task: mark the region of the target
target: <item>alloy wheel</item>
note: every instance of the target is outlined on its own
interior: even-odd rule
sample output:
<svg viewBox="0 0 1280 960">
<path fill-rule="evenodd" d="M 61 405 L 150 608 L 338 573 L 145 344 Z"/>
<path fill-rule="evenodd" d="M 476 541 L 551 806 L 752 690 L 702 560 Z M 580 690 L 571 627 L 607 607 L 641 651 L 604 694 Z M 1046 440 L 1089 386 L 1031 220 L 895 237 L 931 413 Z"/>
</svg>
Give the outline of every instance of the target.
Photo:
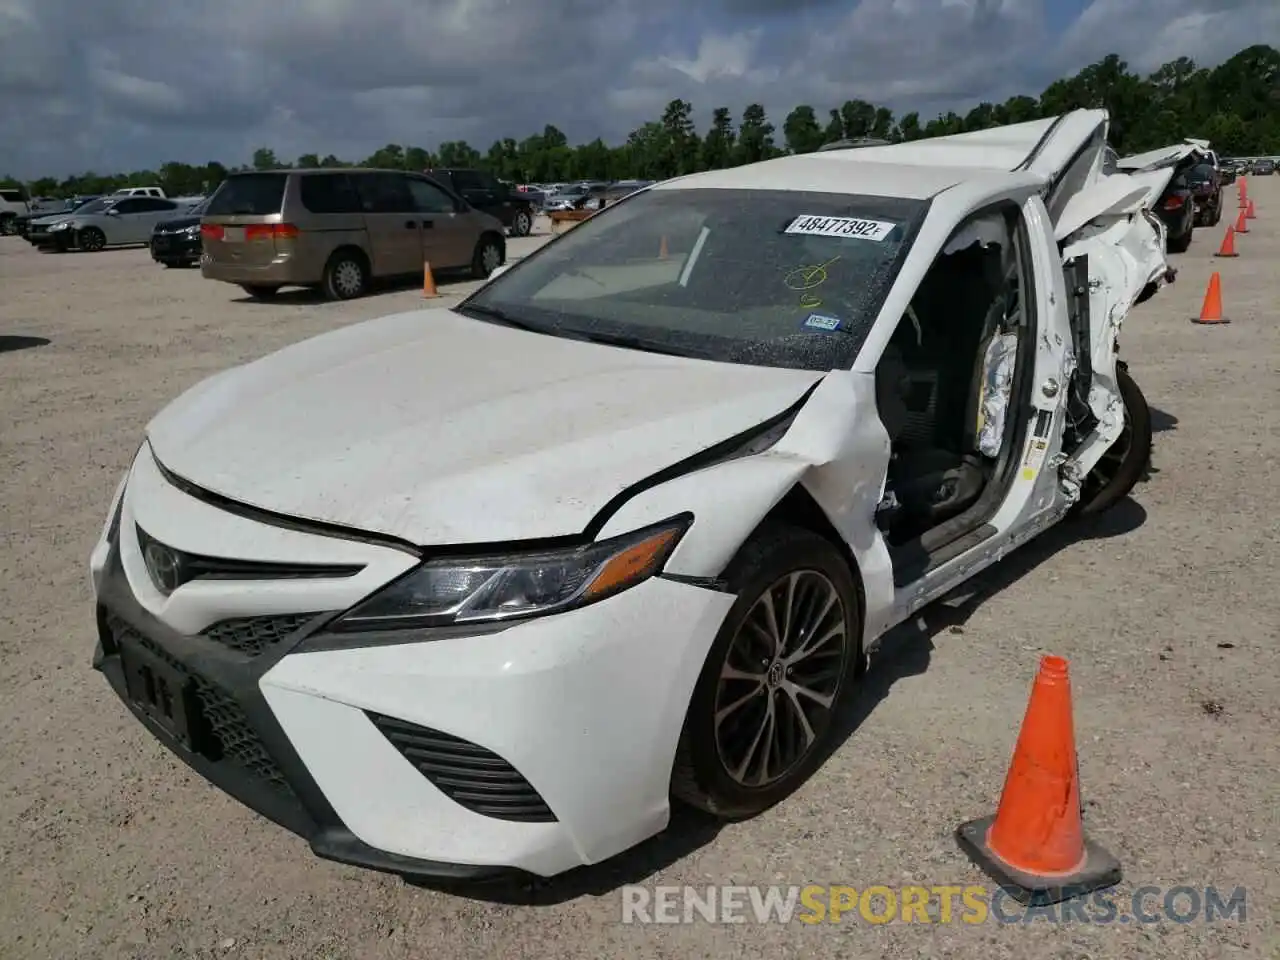
<svg viewBox="0 0 1280 960">
<path fill-rule="evenodd" d="M 850 646 L 848 612 L 837 588 L 827 576 L 815 570 L 795 570 L 779 580 L 762 593 L 745 616 L 728 649 L 720 674 L 715 697 L 715 743 L 720 760 L 729 776 L 743 787 L 760 788 L 780 780 L 806 757 L 828 725 L 847 664 Z"/>
</svg>

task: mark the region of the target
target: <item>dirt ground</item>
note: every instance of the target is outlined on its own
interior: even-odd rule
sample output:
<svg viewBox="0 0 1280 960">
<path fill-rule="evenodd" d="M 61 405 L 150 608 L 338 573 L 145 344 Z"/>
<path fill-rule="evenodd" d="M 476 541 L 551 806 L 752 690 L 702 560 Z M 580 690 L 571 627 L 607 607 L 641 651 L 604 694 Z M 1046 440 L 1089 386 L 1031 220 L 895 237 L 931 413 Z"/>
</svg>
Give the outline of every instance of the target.
<svg viewBox="0 0 1280 960">
<path fill-rule="evenodd" d="M 1156 412 L 1155 470 L 1134 496 L 1093 527 L 1050 533 L 1005 561 L 969 608 L 932 611 L 921 628 L 901 632 L 867 675 L 858 722 L 840 749 L 797 796 L 755 820 L 717 830 L 687 817 L 636 852 L 549 884 L 531 903 L 507 903 L 496 893 L 446 894 L 312 858 L 306 845 L 196 778 L 132 720 L 89 664 L 95 635 L 86 565 L 115 484 L 137 447 L 146 421 L 172 397 L 208 374 L 337 326 L 422 305 L 416 286 L 336 306 L 299 293 L 267 306 L 242 300 L 239 289 L 154 265 L 144 250 L 42 256 L 18 238 L 0 238 L 0 470 L 4 480 L 0 544 L 0 868 L 0 956 L 7 958 L 350 958 L 635 957 L 1154 958 L 1279 957 L 1280 731 L 1280 529 L 1272 506 L 1280 454 L 1280 176 L 1251 182 L 1258 211 L 1236 259 L 1213 259 L 1224 227 L 1200 230 L 1173 286 L 1136 310 L 1122 333 L 1123 351 Z M 840 925 L 622 925 L 620 884 L 972 884 L 984 879 L 960 854 L 951 835 L 959 822 L 993 811 L 1037 660 L 1046 651 L 1071 658 L 1088 828 L 1125 866 L 1120 900 L 1140 886 L 1247 889 L 1246 919 L 1178 924 L 869 924 L 850 915 Z M 1211 270 L 1221 270 L 1228 326 L 1193 326 Z M 516 256 L 541 241 L 513 241 Z"/>
</svg>

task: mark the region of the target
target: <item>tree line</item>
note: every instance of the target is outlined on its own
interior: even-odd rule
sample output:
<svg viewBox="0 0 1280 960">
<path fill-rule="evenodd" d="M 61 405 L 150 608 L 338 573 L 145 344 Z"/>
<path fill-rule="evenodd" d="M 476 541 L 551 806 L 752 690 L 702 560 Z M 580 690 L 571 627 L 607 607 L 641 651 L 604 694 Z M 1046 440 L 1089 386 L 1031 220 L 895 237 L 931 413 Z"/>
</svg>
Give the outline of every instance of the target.
<svg viewBox="0 0 1280 960">
<path fill-rule="evenodd" d="M 215 160 L 198 166 L 171 160 L 157 169 L 103 175 L 91 172 L 65 178 L 43 177 L 27 184 L 33 197 L 104 193 L 127 186 L 161 185 L 170 196 L 209 193 L 231 172 L 299 167 L 371 166 L 415 171 L 435 167 L 479 167 L 512 182 L 642 179 L 652 180 L 753 162 L 789 153 L 807 153 L 835 140 L 866 137 L 902 142 L 1023 122 L 1080 108 L 1107 108 L 1112 115 L 1111 144 L 1123 155 L 1160 147 L 1190 136 L 1210 140 L 1222 156 L 1280 155 L 1280 50 L 1254 44 L 1215 68 L 1201 68 L 1185 56 L 1165 64 L 1148 76 L 1139 76 L 1115 53 L 1070 76 L 1053 82 L 1037 97 L 1020 95 L 998 104 L 981 102 L 963 116 L 952 111 L 923 122 L 916 111 L 896 117 L 892 110 L 853 98 L 821 115 L 810 105 L 798 105 L 776 127 L 760 104 L 750 104 L 736 120 L 727 106 L 714 109 L 709 130 L 699 133 L 692 119 L 693 105 L 682 99 L 670 101 L 661 117 L 634 130 L 622 144 L 611 146 L 598 139 L 574 147 L 554 125 L 522 140 L 507 138 L 495 141 L 484 154 L 464 141 L 443 142 L 434 151 L 420 146 L 389 144 L 354 164 L 330 155 L 306 154 L 288 161 L 268 147 L 256 149 L 249 164 L 230 168 Z"/>
</svg>

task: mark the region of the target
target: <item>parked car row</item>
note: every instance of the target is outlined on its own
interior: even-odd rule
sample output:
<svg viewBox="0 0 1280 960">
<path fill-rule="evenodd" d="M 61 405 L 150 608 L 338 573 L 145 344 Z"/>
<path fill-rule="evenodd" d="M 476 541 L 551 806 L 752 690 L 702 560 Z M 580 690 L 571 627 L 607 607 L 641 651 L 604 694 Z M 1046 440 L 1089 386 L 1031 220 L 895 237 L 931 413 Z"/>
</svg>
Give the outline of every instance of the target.
<svg viewBox="0 0 1280 960">
<path fill-rule="evenodd" d="M 34 246 L 65 252 L 75 249 L 92 252 L 115 246 L 149 244 L 154 228 L 160 223 L 185 213 L 203 198 L 186 198 L 168 199 L 142 193 L 120 193 L 90 200 L 63 211 L 29 219 L 24 225 L 24 236 Z"/>
<path fill-rule="evenodd" d="M 534 199 L 545 212 L 572 209 L 595 209 L 614 202 L 655 183 L 649 180 L 623 180 L 619 181 L 581 181 L 573 183 L 525 184 L 517 186 L 518 191 Z"/>
<path fill-rule="evenodd" d="M 1153 210 L 1165 226 L 1167 250 L 1180 254 L 1190 247 L 1196 226 L 1216 226 L 1221 220 L 1224 208 L 1223 188 L 1236 180 L 1236 169 L 1218 157 L 1208 141 L 1188 138 L 1181 143 L 1122 158 L 1109 148 L 1103 169 L 1129 175 L 1149 187 Z"/>
</svg>

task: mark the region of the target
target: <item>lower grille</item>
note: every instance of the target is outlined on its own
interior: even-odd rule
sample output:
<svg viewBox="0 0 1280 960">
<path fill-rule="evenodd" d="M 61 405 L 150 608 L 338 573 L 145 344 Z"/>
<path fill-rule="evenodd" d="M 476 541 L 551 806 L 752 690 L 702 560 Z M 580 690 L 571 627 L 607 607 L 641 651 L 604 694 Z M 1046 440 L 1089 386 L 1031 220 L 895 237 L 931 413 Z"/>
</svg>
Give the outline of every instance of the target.
<svg viewBox="0 0 1280 960">
<path fill-rule="evenodd" d="M 316 612 L 290 615 L 265 616 L 233 619 L 221 621 L 205 629 L 201 634 L 223 646 L 252 658 L 260 655 L 276 645 L 299 629 L 310 620 L 320 615 Z"/>
<path fill-rule="evenodd" d="M 557 818 L 531 784 L 513 767 L 500 757 L 480 746 L 450 735 L 376 713 L 366 712 L 368 717 L 395 748 L 434 786 L 456 803 L 475 813 L 501 820 L 534 823 L 556 822 Z"/>
<path fill-rule="evenodd" d="M 140 645 L 191 681 L 199 708 L 198 723 L 203 729 L 193 744 L 196 752 L 213 762 L 230 762 L 241 768 L 256 780 L 284 794 L 292 793 L 280 769 L 267 751 L 242 710 L 231 695 L 175 658 L 160 646 L 119 618 L 108 615 L 107 626 L 116 649 L 124 641 Z"/>
</svg>

